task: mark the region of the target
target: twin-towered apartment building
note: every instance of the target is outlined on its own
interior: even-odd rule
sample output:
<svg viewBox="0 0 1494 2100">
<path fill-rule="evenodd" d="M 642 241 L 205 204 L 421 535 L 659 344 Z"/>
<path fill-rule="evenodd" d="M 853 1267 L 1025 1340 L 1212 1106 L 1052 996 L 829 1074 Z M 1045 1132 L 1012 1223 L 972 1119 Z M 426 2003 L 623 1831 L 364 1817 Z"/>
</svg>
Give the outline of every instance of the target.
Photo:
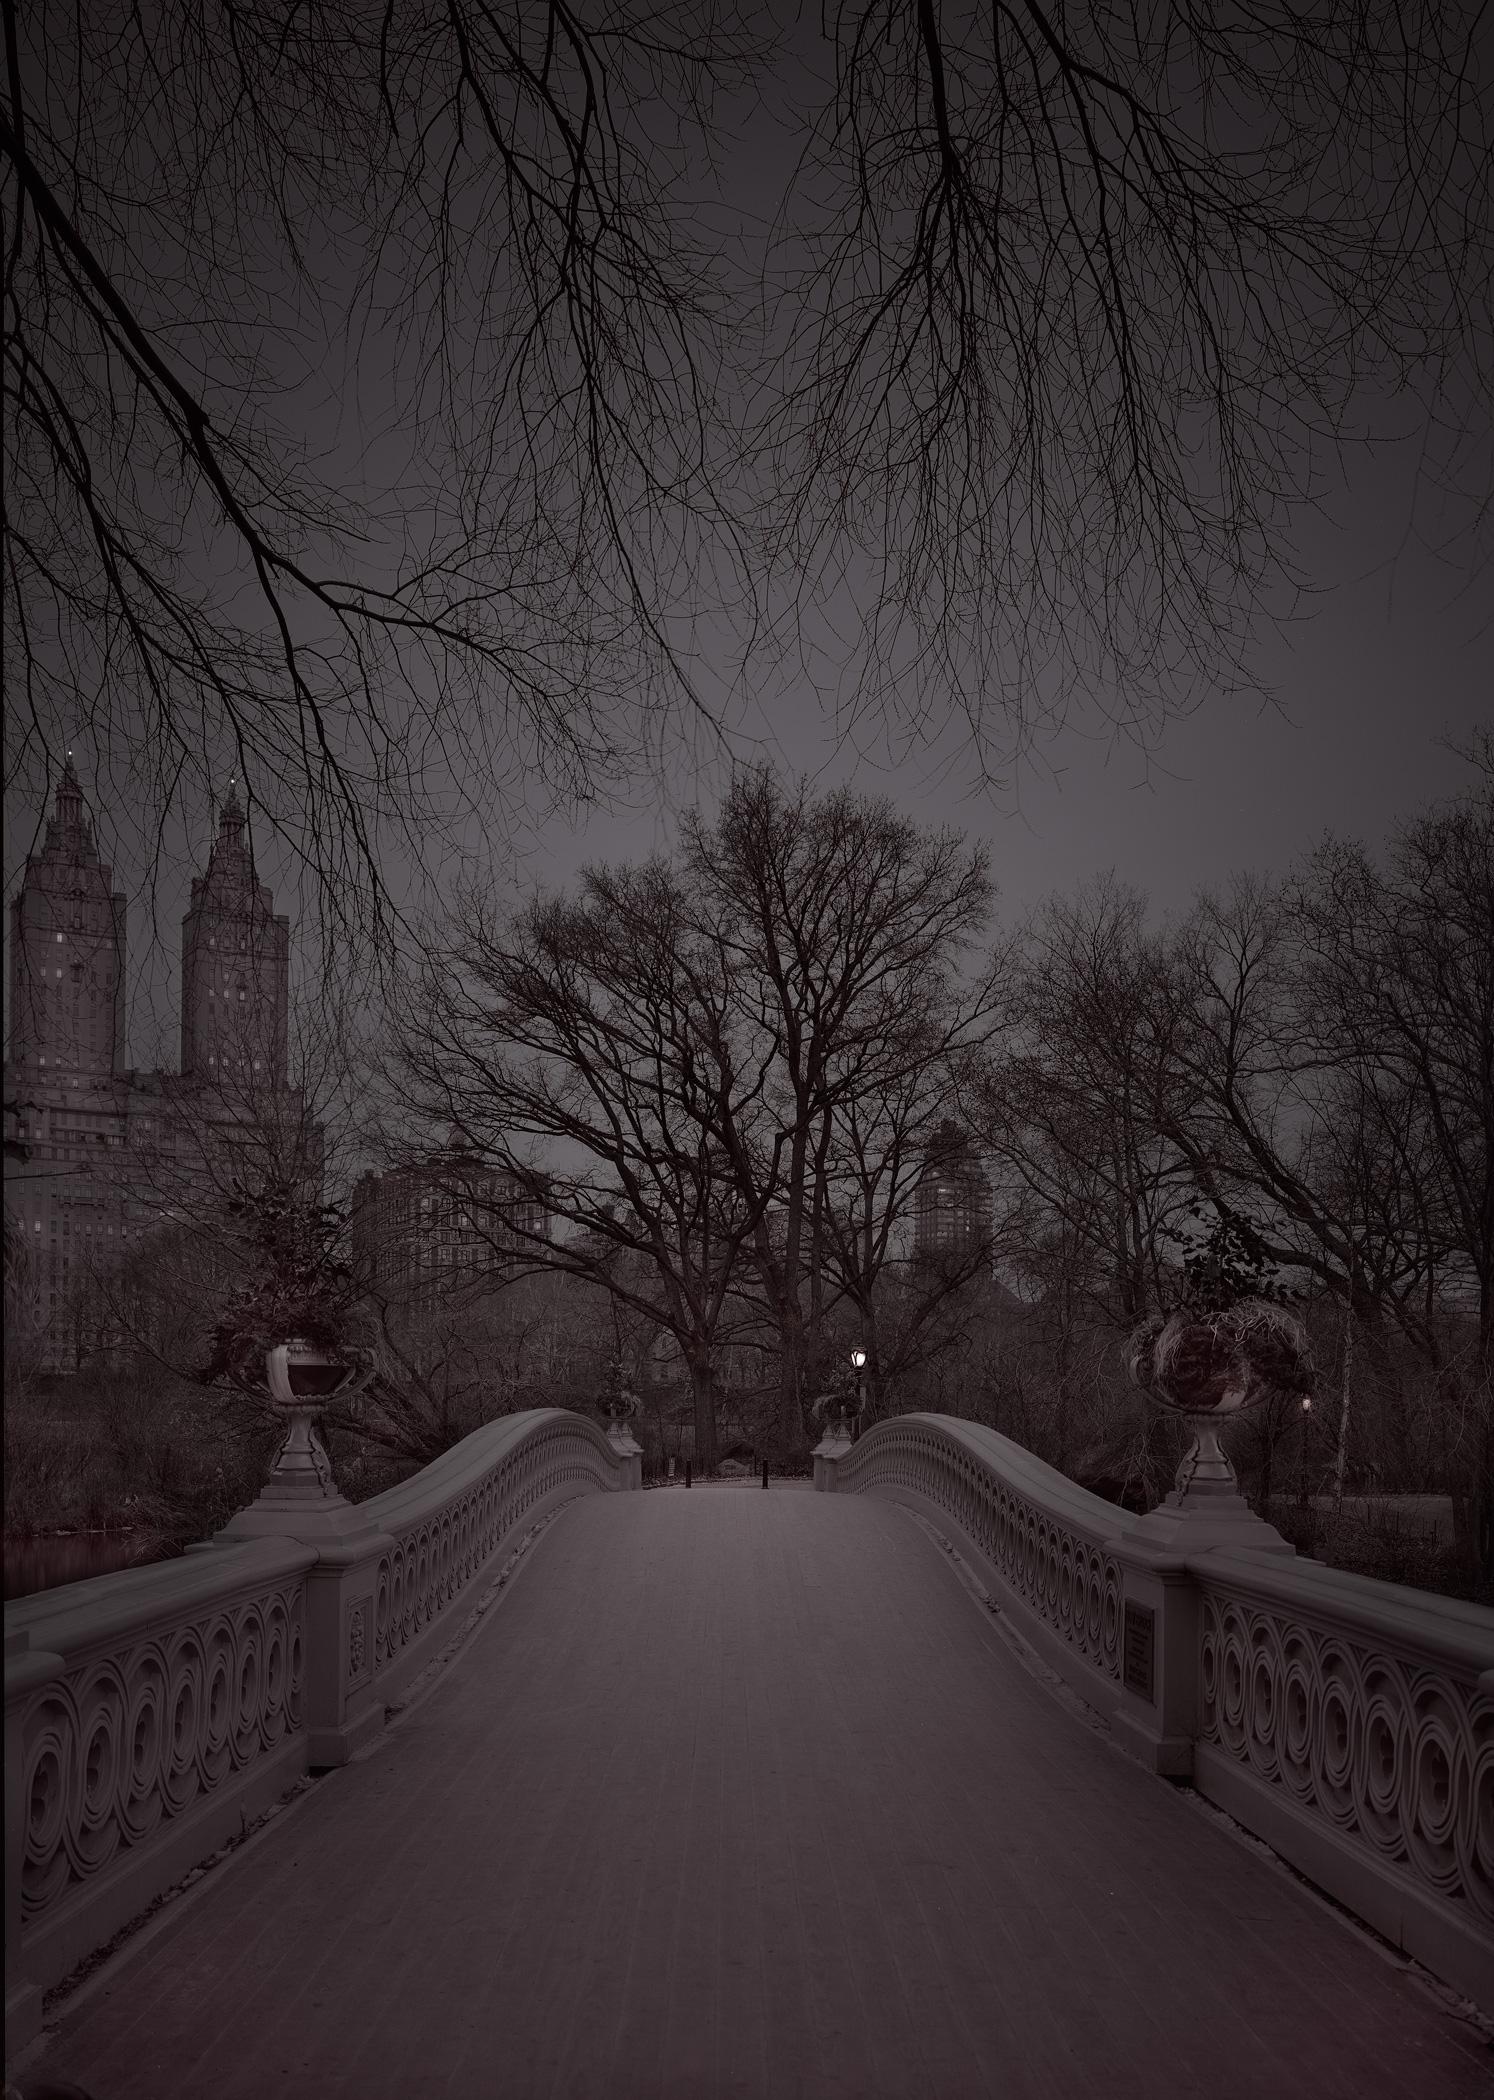
<svg viewBox="0 0 1494 2100">
<path fill-rule="evenodd" d="M 5 1205 L 12 1312 L 24 1312 L 44 1332 L 53 1368 L 70 1368 L 99 1340 L 100 1308 L 90 1301 L 89 1279 L 115 1266 L 171 1215 L 170 1186 L 193 1174 L 210 1131 L 243 1119 L 253 1104 L 293 1099 L 288 1084 L 289 923 L 255 873 L 241 805 L 232 789 L 222 806 L 205 869 L 194 878 L 181 933 L 180 1070 L 135 1070 L 126 1066 L 126 902 L 101 859 L 72 762 L 64 770 L 41 846 L 30 855 L 9 915 L 9 1032 L 4 1073 Z"/>
<path fill-rule="evenodd" d="M 241 803 L 231 789 L 221 808 L 206 865 L 194 878 L 181 929 L 179 1070 L 136 1070 L 126 1064 L 126 901 L 100 857 L 80 783 L 69 761 L 39 848 L 30 855 L 9 915 L 9 1033 L 4 1074 L 5 1210 L 9 1309 L 39 1330 L 46 1365 L 66 1371 L 108 1352 L 120 1338 L 98 1281 L 136 1252 L 148 1235 L 171 1225 L 203 1226 L 239 1170 L 270 1133 L 320 1177 L 321 1136 L 288 1072 L 290 924 L 255 871 Z M 474 1233 L 440 1159 L 362 1179 L 354 1194 L 352 1228 L 354 1263 L 370 1287 L 396 1302 L 429 1301 L 503 1263 L 502 1242 L 546 1229 L 542 1208 L 519 1202 L 507 1179 L 467 1160 L 460 1181 L 486 1212 L 487 1231 Z"/>
<path fill-rule="evenodd" d="M 180 1070 L 136 1070 L 126 1066 L 126 902 L 100 858 L 79 780 L 68 762 L 40 848 L 31 854 L 10 912 L 10 1026 L 4 1085 L 6 1255 L 10 1305 L 41 1330 L 50 1367 L 69 1370 L 110 1346 L 109 1322 L 91 1285 L 172 1220 L 190 1223 L 203 1204 L 173 1200 L 202 1190 L 203 1168 L 267 1121 L 297 1128 L 304 1155 L 320 1171 L 320 1138 L 288 1073 L 290 925 L 255 872 L 242 806 L 231 790 L 181 924 Z M 421 1164 L 363 1177 L 352 1196 L 352 1249 L 356 1269 L 371 1290 L 397 1304 L 433 1303 L 533 1248 L 549 1231 L 544 1208 L 472 1155 L 439 1155 Z M 958 1127 L 945 1122 L 927 1147 L 915 1203 L 914 1254 L 927 1260 L 967 1259 L 989 1235 L 990 1196 L 980 1159 Z"/>
</svg>

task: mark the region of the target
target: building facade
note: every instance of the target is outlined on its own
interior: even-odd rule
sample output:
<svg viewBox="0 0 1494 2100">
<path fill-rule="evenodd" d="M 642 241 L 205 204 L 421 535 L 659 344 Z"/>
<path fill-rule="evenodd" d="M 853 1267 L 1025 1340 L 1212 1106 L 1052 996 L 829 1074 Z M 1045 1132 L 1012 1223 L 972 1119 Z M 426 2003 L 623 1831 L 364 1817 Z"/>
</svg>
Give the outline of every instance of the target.
<svg viewBox="0 0 1494 2100">
<path fill-rule="evenodd" d="M 923 1161 L 914 1193 L 914 1260 L 933 1264 L 967 1265 L 989 1259 L 992 1231 L 992 1203 L 990 1185 L 979 1152 L 966 1132 L 948 1118 L 942 1120 L 924 1149 Z"/>
<path fill-rule="evenodd" d="M 40 850 L 30 856 L 9 914 L 9 1034 L 4 1072 L 4 1184 L 8 1316 L 29 1322 L 43 1368 L 68 1371 L 111 1349 L 120 1340 L 104 1283 L 153 1230 L 192 1219 L 237 1148 L 299 1118 L 300 1098 L 287 1086 L 289 925 L 254 874 L 237 799 L 230 793 L 182 927 L 181 1072 L 132 1070 L 126 1064 L 125 900 L 101 862 L 79 782 L 69 761 Z"/>
<path fill-rule="evenodd" d="M 206 872 L 192 880 L 190 905 L 182 924 L 181 995 L 181 1075 L 185 1080 L 216 1081 L 224 1075 L 261 1075 L 270 1086 L 286 1085 L 288 1034 L 289 920 L 274 913 L 271 891 L 258 880 L 243 832 L 244 814 L 232 790 L 222 809 Z"/>
<path fill-rule="evenodd" d="M 425 1161 L 384 1172 L 364 1174 L 354 1192 L 352 1226 L 354 1271 L 369 1294 L 403 1310 L 426 1308 L 506 1271 L 550 1231 L 544 1203 L 524 1192 L 511 1174 L 483 1163 L 481 1156 L 455 1144 Z"/>
</svg>

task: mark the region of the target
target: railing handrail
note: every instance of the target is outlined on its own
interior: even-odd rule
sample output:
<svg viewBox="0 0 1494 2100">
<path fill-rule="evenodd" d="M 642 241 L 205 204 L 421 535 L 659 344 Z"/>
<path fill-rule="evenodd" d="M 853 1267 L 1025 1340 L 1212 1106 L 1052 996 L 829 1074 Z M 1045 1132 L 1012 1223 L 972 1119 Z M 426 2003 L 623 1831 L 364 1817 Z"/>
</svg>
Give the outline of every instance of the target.
<svg viewBox="0 0 1494 2100">
<path fill-rule="evenodd" d="M 132 1633 L 197 1602 L 208 1603 L 253 1581 L 315 1565 L 321 1549 L 289 1540 L 267 1539 L 226 1542 L 164 1561 L 83 1578 L 4 1604 L 5 1634 L 27 1632 L 31 1648 L 66 1649 L 80 1642 Z M 341 1548 L 371 1533 L 405 1529 L 436 1512 L 472 1479 L 489 1470 L 548 1418 L 590 1428 L 607 1457 L 616 1458 L 602 1431 L 588 1419 L 559 1408 L 529 1409 L 480 1427 L 407 1480 L 359 1505 L 360 1527 L 338 1539 Z"/>
<path fill-rule="evenodd" d="M 1136 1515 L 1085 1488 L 1013 1440 L 981 1424 L 925 1411 L 884 1418 L 863 1432 L 841 1463 L 842 1468 L 855 1464 L 860 1454 L 873 1447 L 881 1432 L 895 1432 L 909 1425 L 922 1425 L 961 1445 L 994 1471 L 1000 1479 L 1085 1531 L 1097 1545 L 1127 1534 L 1140 1520 Z"/>
<path fill-rule="evenodd" d="M 600 1453 L 616 1464 L 617 1455 L 596 1423 L 569 1410 L 551 1407 L 525 1410 L 481 1426 L 411 1477 L 358 1505 L 359 1515 L 367 1519 L 360 1531 L 395 1533 L 427 1519 L 475 1479 L 500 1464 L 505 1455 L 551 1421 L 564 1424 L 572 1431 L 583 1428 L 591 1432 Z"/>
<path fill-rule="evenodd" d="M 7 1603 L 4 1608 L 5 1636 L 26 1633 L 31 1651 L 44 1650 L 66 1655 L 173 1620 L 183 1612 L 237 1594 L 245 1588 L 302 1572 L 317 1563 L 317 1548 L 289 1539 L 267 1539 L 242 1542 L 141 1567 L 87 1578 Z"/>
<path fill-rule="evenodd" d="M 498 1572 L 497 1558 L 575 1494 L 638 1486 L 639 1456 L 616 1449 L 593 1420 L 553 1407 L 505 1417 L 476 1431 L 405 1483 L 351 1509 L 268 1504 L 275 1527 L 259 1537 L 226 1537 L 169 1562 L 97 1576 L 6 1605 L 6 2007 L 10 2041 L 18 2048 L 39 2022 L 41 1994 L 311 1768 L 345 1762 L 384 1728 L 389 1703 L 454 1637 L 475 1584 Z"/>
<path fill-rule="evenodd" d="M 1494 1669 L 1494 1620 L 1486 1607 L 1325 1566 L 1313 1561 L 1221 1547 L 1182 1557 L 1188 1572 L 1201 1585 L 1240 1590 L 1297 1608 L 1355 1631 L 1411 1649 L 1474 1675 Z"/>
<path fill-rule="evenodd" d="M 817 1486 L 887 1493 L 926 1509 L 994 1578 L 998 1601 L 1040 1653 L 1106 1717 L 1115 1739 L 1158 1772 L 1184 1779 L 1436 1974 L 1494 2013 L 1494 1891 L 1475 1798 L 1494 1738 L 1494 1611 L 1296 1559 L 1269 1525 L 1257 1525 L 1258 1546 L 1242 1545 L 1206 1505 L 1151 1521 L 1108 1506 L 994 1432 L 948 1417 L 910 1414 L 875 1426 L 858 1444 L 817 1454 Z M 1097 1581 L 1104 1590 L 1106 1639 L 1097 1647 L 1091 1635 Z M 1091 1600 L 1085 1617 L 1074 1606 L 1080 1569 Z"/>
</svg>

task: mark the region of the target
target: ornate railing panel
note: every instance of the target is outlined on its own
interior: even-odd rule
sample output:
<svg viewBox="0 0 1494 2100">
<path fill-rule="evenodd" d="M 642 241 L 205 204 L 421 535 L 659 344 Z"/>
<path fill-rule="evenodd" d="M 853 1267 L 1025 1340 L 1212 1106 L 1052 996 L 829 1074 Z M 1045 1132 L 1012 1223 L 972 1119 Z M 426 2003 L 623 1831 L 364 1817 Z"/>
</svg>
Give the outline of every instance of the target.
<svg viewBox="0 0 1494 2100">
<path fill-rule="evenodd" d="M 934 1504 L 1002 1585 L 1009 1603 L 1085 1668 L 1078 1681 L 1105 1706 L 1113 1699 L 1120 1675 L 1122 1570 L 1108 1544 L 1135 1522 L 1129 1514 L 1088 1493 L 995 1431 L 947 1417 L 908 1414 L 873 1426 L 834 1467 L 835 1490 L 901 1493 Z"/>
<path fill-rule="evenodd" d="M 156 1891 L 154 1860 L 212 1848 L 248 1799 L 274 1798 L 305 1766 L 305 1582 L 316 1553 L 291 1542 L 271 1542 L 200 1555 L 116 1578 L 102 1577 L 7 1606 L 7 1786 L 20 1855 L 7 1863 L 7 1928 L 32 1944 L 58 1926 L 63 1961 L 87 1951 L 94 1923 L 69 1936 L 66 1919 L 89 1907 L 95 1887 L 114 1892 L 97 1915 L 117 1923 Z"/>
<path fill-rule="evenodd" d="M 490 1562 L 497 1549 L 525 1518 L 571 1493 L 609 1491 L 624 1484 L 621 1466 L 602 1432 L 583 1417 L 554 1410 L 534 1410 L 481 1429 L 412 1481 L 362 1505 L 371 1525 L 393 1541 L 379 1554 L 372 1629 L 372 1658 L 375 1674 L 383 1671 L 432 1630 Z"/>
<path fill-rule="evenodd" d="M 1199 1588 L 1199 1786 L 1218 1793 L 1223 1758 L 1303 1818 L 1321 1822 L 1339 1857 L 1409 1883 L 1430 1904 L 1486 1942 L 1487 1974 L 1494 1979 L 1494 1616 L 1478 1608 L 1301 1563 L 1262 1564 L 1258 1555 L 1219 1553 L 1189 1559 L 1189 1571 Z M 1222 1804 L 1241 1814 L 1238 1788 Z"/>
<path fill-rule="evenodd" d="M 1004 1437 L 952 1418 L 910 1415 L 878 1425 L 846 1452 L 816 1459 L 820 1486 L 886 1492 L 926 1506 L 960 1549 L 986 1570 L 1025 1635 L 1109 1719 L 1116 1741 L 1152 1766 L 1195 1786 L 1392 1941 L 1494 2013 L 1494 1615 L 1483 1608 L 1347 1575 L 1293 1557 L 1264 1525 L 1259 1549 L 1201 1548 L 1085 1493 Z"/>
<path fill-rule="evenodd" d="M 637 1460 L 619 1454 L 591 1421 L 547 1408 L 488 1424 L 401 1486 L 362 1505 L 322 1536 L 221 1544 L 177 1561 L 75 1584 L 6 1606 L 6 1888 L 7 2004 L 16 2036 L 35 2026 L 39 1994 L 283 1793 L 308 1767 L 341 1762 L 383 1725 L 386 1704 L 455 1629 L 455 1606 L 528 1523 L 573 1495 L 635 1485 Z"/>
</svg>

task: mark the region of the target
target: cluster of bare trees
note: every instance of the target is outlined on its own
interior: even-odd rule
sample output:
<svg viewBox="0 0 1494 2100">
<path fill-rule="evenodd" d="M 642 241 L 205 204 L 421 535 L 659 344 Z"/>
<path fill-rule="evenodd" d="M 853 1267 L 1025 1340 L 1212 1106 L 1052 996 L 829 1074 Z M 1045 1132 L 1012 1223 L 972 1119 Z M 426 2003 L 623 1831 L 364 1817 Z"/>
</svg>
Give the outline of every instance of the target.
<svg viewBox="0 0 1494 2100">
<path fill-rule="evenodd" d="M 1276 881 L 1240 878 L 1163 926 L 1112 877 L 1051 901 L 1021 930 L 992 938 L 988 859 L 949 831 L 920 830 L 882 801 L 742 774 L 712 818 L 688 818 L 674 854 L 588 871 L 572 892 L 513 903 L 476 886 L 458 898 L 391 1007 L 376 1078 L 355 1068 L 329 1013 L 299 1046 L 297 1087 L 181 1091 L 156 1152 L 137 1146 L 115 1165 L 137 1202 L 149 1183 L 163 1222 L 101 1285 L 113 1319 L 157 1364 L 200 1375 L 204 1327 L 242 1285 L 257 1216 L 314 1193 L 324 1255 L 380 1357 L 364 1436 L 405 1459 L 424 1460 L 506 1405 L 595 1399 L 610 1361 L 676 1356 L 692 1392 L 696 1459 L 713 1465 L 722 1377 L 757 1394 L 759 1428 L 786 1453 L 804 1447 L 808 1405 L 853 1340 L 868 1349 L 873 1410 L 923 1405 L 986 1418 L 1064 1467 L 1116 1477 L 1161 1454 L 1121 1370 L 1121 1342 L 1140 1321 L 1175 1304 L 1202 1233 L 1225 1227 L 1303 1308 L 1327 1377 L 1311 1420 L 1311 1483 L 1300 1413 L 1251 1424 L 1243 1451 L 1267 1495 L 1289 1461 L 1313 1488 L 1373 1465 L 1386 1486 L 1451 1492 L 1464 1544 L 1487 1565 L 1494 1535 L 1494 738 L 1470 745 L 1467 789 L 1397 828 L 1382 853 L 1332 838 Z M 346 1238 L 352 1174 L 371 1142 L 366 1105 L 377 1092 L 384 1127 L 444 1190 L 492 1258 L 456 1274 L 448 1300 L 401 1307 L 352 1272 Z M 990 1204 L 950 1258 L 917 1260 L 910 1223 L 931 1140 L 952 1113 L 980 1148 Z"/>
<path fill-rule="evenodd" d="M 544 1202 L 559 1228 L 533 1259 L 602 1285 L 638 1320 L 672 1336 L 692 1376 L 698 1454 L 712 1453 L 712 1367 L 745 1337 L 777 1371 L 779 1439 L 796 1446 L 825 1336 L 847 1331 L 868 1344 L 883 1406 L 930 1395 L 962 1412 L 997 1411 L 1059 1462 L 1071 1464 L 1122 1414 L 1134 1430 L 1141 1403 L 1118 1404 L 1120 1340 L 1150 1313 L 1177 1302 L 1189 1253 L 1212 1224 L 1245 1235 L 1277 1286 L 1304 1301 L 1337 1375 L 1318 1412 L 1337 1426 L 1324 1459 L 1341 1486 L 1354 1395 L 1381 1395 L 1355 1446 L 1417 1488 L 1452 1487 L 1465 1533 L 1487 1555 L 1494 1496 L 1494 749 L 1485 737 L 1467 751 L 1475 779 L 1466 793 L 1398 828 L 1383 856 L 1331 839 L 1280 880 L 1239 879 L 1161 928 L 1113 878 L 1050 902 L 1018 936 L 987 944 L 987 865 L 949 833 L 920 833 L 879 802 L 785 790 L 765 772 L 739 780 L 714 823 L 690 820 L 675 857 L 587 873 L 577 892 L 503 912 L 489 895 L 464 899 L 405 1002 L 388 1069 L 405 1112 L 432 1128 L 450 1125 Z M 991 1227 L 953 1268 L 912 1262 L 907 1220 L 931 1132 L 953 1105 L 981 1145 L 992 1179 Z M 1274 1420 L 1253 1430 L 1268 1491 L 1279 1439 L 1301 1425 Z M 1001 1312 L 988 1285 L 994 1267 L 1012 1290 Z"/>
<path fill-rule="evenodd" d="M 617 1301 L 673 1338 L 690 1372 L 698 1459 L 715 1463 L 714 1371 L 721 1349 L 755 1334 L 775 1369 L 778 1441 L 801 1449 L 816 1348 L 835 1304 L 849 1307 L 884 1379 L 954 1278 L 942 1272 L 902 1307 L 899 1332 L 886 1331 L 878 1279 L 905 1254 L 902 1236 L 925 1141 L 948 1101 L 955 1064 L 978 1040 L 991 1012 L 997 978 L 988 960 L 966 968 L 991 904 L 985 856 L 947 832 L 921 832 L 882 803 L 840 792 L 818 800 L 759 771 L 736 782 L 713 824 L 692 817 L 674 857 L 587 872 L 575 896 L 541 897 L 513 912 L 474 892 L 430 945 L 418 980 L 398 1003 L 388 1075 L 405 1112 L 427 1128 L 450 1127 L 546 1205 L 551 1237 L 533 1236 L 534 1259 L 603 1284 Z M 506 1216 L 492 1217 L 494 1239 L 510 1230 Z"/>
<path fill-rule="evenodd" d="M 1494 1541 L 1494 835 L 1494 740 L 1483 734 L 1466 753 L 1476 777 L 1466 793 L 1398 827 L 1382 857 L 1332 838 L 1281 880 L 1236 879 L 1222 896 L 1203 896 L 1176 926 L 1150 930 L 1141 900 L 1108 882 L 1051 905 L 1028 932 L 1015 998 L 1020 1024 L 965 1068 L 965 1106 L 1008 1184 L 1036 1204 L 1035 1255 L 1046 1249 L 1100 1319 L 1123 1327 L 1169 1302 L 1191 1207 L 1202 1197 L 1214 1217 L 1245 1220 L 1283 1280 L 1309 1300 L 1340 1367 L 1335 1475 L 1342 1485 L 1346 1420 L 1359 1388 L 1385 1395 L 1376 1459 L 1417 1487 L 1451 1486 L 1460 1523 L 1487 1563 Z"/>
<path fill-rule="evenodd" d="M 25 8 L 4 0 L 0 109 L 6 701 L 18 778 L 39 810 L 68 741 L 119 810 L 140 813 L 139 853 L 230 770 L 345 920 L 388 904 L 383 847 L 423 856 L 473 809 L 486 816 L 523 775 L 566 795 L 603 789 L 669 732 L 726 719 L 689 671 L 695 621 L 730 616 L 747 645 L 809 655 L 847 702 L 905 730 L 963 713 L 976 749 L 996 757 L 1076 687 L 1151 728 L 1181 696 L 1243 678 L 1249 621 L 1288 568 L 1290 504 L 1317 494 L 1317 468 L 1399 395 L 1427 420 L 1432 461 L 1475 463 L 1489 371 L 1489 49 L 1476 0 L 1328 0 L 1218 8 L 850 1 L 780 29 L 771 12 L 696 0 L 578 10 L 560 1 L 157 0 L 147 9 Z M 744 206 L 773 162 L 787 175 L 776 218 Z"/>
</svg>

